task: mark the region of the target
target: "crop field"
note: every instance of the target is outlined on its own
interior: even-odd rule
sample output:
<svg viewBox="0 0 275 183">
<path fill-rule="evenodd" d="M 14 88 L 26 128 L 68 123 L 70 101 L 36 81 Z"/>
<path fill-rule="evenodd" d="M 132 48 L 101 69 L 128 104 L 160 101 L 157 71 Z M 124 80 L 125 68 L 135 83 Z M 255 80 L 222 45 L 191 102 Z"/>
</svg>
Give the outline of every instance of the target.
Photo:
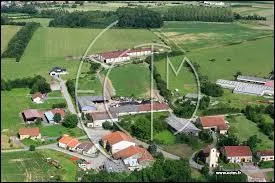
<svg viewBox="0 0 275 183">
<path fill-rule="evenodd" d="M 233 131 L 235 135 L 239 138 L 241 142 L 247 140 L 250 136 L 255 135 L 257 135 L 262 141 L 258 147 L 257 145 L 257 150 L 272 149 L 273 149 L 274 145 L 274 142 L 268 138 L 265 134 L 262 133 L 255 123 L 251 121 L 246 119 L 245 116 L 237 116 L 239 117 L 235 117 L 235 120 L 229 119 L 229 124 L 232 129 L 233 126 L 234 130 Z"/>
<path fill-rule="evenodd" d="M 191 72 L 187 68 L 183 66 L 180 69 L 180 66 L 185 56 L 181 55 L 177 56 L 169 58 L 169 59 L 175 70 L 176 71 L 178 71 L 178 75 L 175 75 L 177 74 L 173 72 L 172 66 L 168 65 L 167 66 L 167 61 L 166 59 L 158 61 L 154 63 L 158 72 L 159 72 L 163 80 L 166 81 L 167 85 L 170 90 L 178 89 L 181 94 L 186 93 L 193 92 L 197 92 L 197 84 L 196 82 L 195 75 Z"/>
<path fill-rule="evenodd" d="M 116 95 L 121 96 L 127 96 L 131 97 L 132 96 L 137 97 L 144 96 L 148 95 L 148 90 L 150 93 L 150 71 L 147 65 L 145 64 L 126 64 L 128 65 L 124 65 L 117 67 L 111 69 L 108 76 L 112 83 L 116 91 Z M 103 72 L 106 76 L 107 74 L 107 70 Z"/>
<path fill-rule="evenodd" d="M 192 50 L 199 49 L 203 48 L 216 47 L 238 43 L 243 41 L 255 39 L 255 38 L 265 36 L 272 36 L 273 32 L 274 31 L 268 30 L 252 29 L 252 26 L 246 25 L 239 23 L 233 22 L 235 23 L 216 23 L 210 22 L 212 23 L 202 22 L 182 22 L 168 21 L 170 22 L 165 22 L 163 28 L 159 29 L 162 33 L 161 35 L 173 41 L 186 50 Z M 156 32 L 157 34 L 161 34 L 157 31 Z"/>
<path fill-rule="evenodd" d="M 50 181 L 50 176 L 60 175 L 62 180 L 69 181 L 75 181 L 75 173 L 77 168 L 75 164 L 65 157 L 64 157 L 63 153 L 53 151 L 49 150 L 43 150 L 43 152 L 39 151 L 31 152 L 30 151 L 2 153 L 1 160 L 2 163 L 1 168 L 2 175 L 0 180 L 5 182 L 7 181 L 12 182 L 10 181 L 21 182 L 29 182 L 33 181 L 37 182 Z M 59 161 L 62 167 L 60 170 L 52 166 L 42 158 L 50 157 Z"/>
<path fill-rule="evenodd" d="M 1 78 L 10 79 L 20 78 L 30 76 L 37 74 L 47 77 L 50 69 L 55 66 L 65 67 L 70 74 L 64 78 L 75 78 L 79 63 L 78 58 L 76 61 L 68 57 L 71 56 L 75 56 L 77 57 L 82 56 L 89 45 L 102 30 L 103 29 L 67 28 L 57 28 L 41 27 L 35 32 L 24 53 L 19 63 L 9 60 L 3 59 L 1 63 L 2 71 Z M 104 33 L 95 43 L 91 48 L 90 53 L 95 53 L 132 47 L 141 44 L 151 42 L 158 39 L 153 33 L 147 30 L 137 29 L 111 29 Z"/>
<path fill-rule="evenodd" d="M 16 33 L 16 32 L 20 30 L 21 26 L 17 26 L 5 25 L 1 25 L 1 55 L 4 52 L 7 47 L 10 40 Z"/>
<path fill-rule="evenodd" d="M 16 133 L 19 128 L 24 124 L 23 121 L 21 113 L 24 109 L 28 109 L 31 108 L 44 110 L 51 109 L 52 104 L 56 103 L 65 102 L 65 100 L 63 99 L 50 99 L 44 103 L 42 104 L 36 104 L 32 103 L 32 102 L 29 95 L 29 89 L 23 88 L 25 89 L 14 89 L 10 91 L 2 91 L 1 94 L 1 109 L 2 107 L 1 116 L 1 129 L 8 129 L 12 131 L 14 133 Z"/>
<path fill-rule="evenodd" d="M 273 38 L 265 38 L 247 42 L 240 44 L 217 48 L 209 48 L 209 49 L 191 52 L 186 56 L 194 62 L 196 62 L 200 65 L 200 69 L 202 73 L 208 76 L 210 80 L 215 81 L 218 79 L 234 79 L 234 75 L 238 70 L 244 75 L 249 75 L 263 77 L 268 75 L 272 71 L 273 65 Z M 211 59 L 215 59 L 215 62 L 208 61 Z M 226 60 L 230 59 L 230 61 Z"/>
<path fill-rule="evenodd" d="M 50 24 L 48 23 L 53 19 L 49 18 L 33 18 L 25 19 L 21 19 L 17 18 L 19 19 L 15 19 L 12 21 L 19 22 L 36 22 L 41 24 L 41 26 L 46 27 Z"/>
</svg>

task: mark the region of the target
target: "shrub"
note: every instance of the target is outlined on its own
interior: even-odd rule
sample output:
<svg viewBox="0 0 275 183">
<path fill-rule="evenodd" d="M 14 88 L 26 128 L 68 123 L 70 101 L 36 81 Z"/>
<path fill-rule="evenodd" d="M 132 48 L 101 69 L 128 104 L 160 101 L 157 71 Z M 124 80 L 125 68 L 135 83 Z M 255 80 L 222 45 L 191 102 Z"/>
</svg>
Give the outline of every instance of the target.
<svg viewBox="0 0 275 183">
<path fill-rule="evenodd" d="M 67 106 L 65 102 L 61 102 L 63 103 L 57 103 L 52 105 L 52 109 L 57 108 L 66 108 L 66 106 Z"/>
<path fill-rule="evenodd" d="M 29 148 L 30 151 L 35 151 L 35 145 L 30 145 Z"/>
<path fill-rule="evenodd" d="M 102 123 L 102 126 L 104 129 L 111 130 L 113 129 L 113 126 L 110 122 L 106 121 Z"/>
<path fill-rule="evenodd" d="M 70 115 L 66 115 L 63 121 L 62 125 L 66 127 L 67 128 L 73 128 L 77 127 L 78 121 L 77 115 L 75 114 L 68 114 Z"/>
</svg>

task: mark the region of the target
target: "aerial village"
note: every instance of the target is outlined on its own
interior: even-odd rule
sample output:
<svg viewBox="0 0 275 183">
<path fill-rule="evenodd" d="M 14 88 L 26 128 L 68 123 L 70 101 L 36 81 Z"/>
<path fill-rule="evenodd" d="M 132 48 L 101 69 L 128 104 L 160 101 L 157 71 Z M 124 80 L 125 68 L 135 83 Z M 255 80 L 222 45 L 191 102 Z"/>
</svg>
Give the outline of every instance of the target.
<svg viewBox="0 0 275 183">
<path fill-rule="evenodd" d="M 29 182 L 68 181 L 92 181 L 132 180 L 153 181 L 158 180 L 167 182 L 182 181 L 225 181 L 267 182 L 274 179 L 274 71 L 270 64 L 270 39 L 274 40 L 274 30 L 265 21 L 275 16 L 249 15 L 241 9 L 247 9 L 252 12 L 270 11 L 271 4 L 266 1 L 262 4 L 255 1 L 250 5 L 239 3 L 207 1 L 139 2 L 79 1 L 43 1 L 39 2 L 3 1 L 1 5 L 1 30 L 14 31 L 14 36 L 11 40 L 1 52 L 1 60 L 5 70 L 1 80 L 1 99 L 6 102 L 1 104 L 6 117 L 2 119 L 1 138 L 1 153 L 4 153 L 2 181 L 17 180 Z M 112 21 L 118 19 L 117 23 L 101 37 L 99 41 L 82 55 L 91 38 L 95 41 Z M 266 56 L 259 64 L 257 59 L 261 56 Z M 180 62 L 183 57 L 188 57 L 188 62 Z M 8 63 L 12 57 L 16 64 Z M 266 67 L 257 68 L 261 64 Z M 132 79 L 120 81 L 128 77 Z M 132 92 L 141 88 L 139 92 Z"/>
<path fill-rule="evenodd" d="M 91 132 L 102 130 L 102 126 L 107 122 L 113 125 L 120 122 L 120 118 L 126 115 L 131 115 L 154 112 L 169 112 L 170 116 L 165 121 L 174 133 L 182 133 L 194 136 L 198 136 L 200 131 L 205 131 L 215 137 L 216 136 L 226 136 L 230 126 L 224 115 L 208 116 L 202 116 L 189 119 L 180 118 L 175 115 L 166 102 L 161 102 L 154 99 L 152 104 L 150 100 L 137 100 L 125 97 L 113 98 L 106 96 L 98 96 L 88 95 L 86 96 L 77 96 L 76 100 L 79 111 L 78 117 L 85 116 L 89 119 L 84 122 L 86 129 L 93 129 Z M 87 140 L 81 141 L 64 133 L 58 140 L 57 146 L 68 151 L 77 153 L 84 157 L 77 161 L 79 167 L 84 170 L 97 169 L 103 169 L 109 172 L 118 172 L 140 170 L 151 165 L 154 160 L 153 156 L 149 153 L 147 149 L 137 143 L 136 139 L 126 132 L 120 131 L 110 131 L 93 141 Z M 231 146 L 227 146 L 217 149 L 216 144 L 213 142 L 197 153 L 208 166 L 211 171 L 219 165 L 219 159 L 222 155 L 230 163 L 252 163 L 252 152 L 249 146 L 245 145 Z M 218 80 L 217 84 L 236 93 L 265 96 L 272 98 L 274 94 L 274 80 L 270 80 L 256 77 L 239 75 L 236 81 Z M 88 61 L 106 64 L 126 64 L 134 58 L 139 58 L 143 56 L 148 56 L 152 54 L 151 48 L 141 48 L 139 49 L 129 49 L 106 52 L 88 56 Z M 35 109 L 26 109 L 22 112 L 22 116 L 27 125 L 40 120 L 47 125 L 60 125 L 68 109 L 60 108 L 55 108 L 49 111 L 42 111 Z M 38 128 L 31 128 L 27 127 L 19 130 L 19 139 L 22 140 L 26 138 L 37 139 L 43 139 Z M 274 152 L 270 149 L 256 152 L 260 161 L 274 161 Z M 58 80 L 62 75 L 69 74 L 65 69 L 59 67 L 55 67 L 49 72 L 49 76 Z M 39 92 L 33 94 L 30 99 L 34 103 L 40 104 L 47 100 L 47 94 L 43 94 Z M 107 158 L 98 162 L 85 160 L 85 157 L 91 158 L 96 158 L 102 150 L 113 160 Z M 198 95 L 195 93 L 188 93 L 185 100 L 192 99 L 194 103 Z M 62 90 L 62 87 L 56 83 L 50 87 L 54 90 Z M 201 169 L 202 166 L 193 160 L 193 166 Z M 56 120 L 56 116 L 60 116 L 60 119 Z M 163 49 L 155 52 L 160 53 Z"/>
</svg>

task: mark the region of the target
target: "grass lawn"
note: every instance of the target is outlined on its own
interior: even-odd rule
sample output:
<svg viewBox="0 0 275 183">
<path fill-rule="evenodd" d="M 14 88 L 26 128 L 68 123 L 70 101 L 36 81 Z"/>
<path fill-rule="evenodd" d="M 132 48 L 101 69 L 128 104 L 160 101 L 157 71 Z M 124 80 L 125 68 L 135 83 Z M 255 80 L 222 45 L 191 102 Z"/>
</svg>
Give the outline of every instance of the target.
<svg viewBox="0 0 275 183">
<path fill-rule="evenodd" d="M 128 65 L 124 65 L 111 69 L 108 76 L 109 78 L 112 82 L 112 84 L 116 91 L 116 95 L 121 96 L 133 96 L 138 97 L 146 95 L 147 92 L 150 91 L 150 71 L 147 65 L 145 64 L 126 64 Z M 107 71 L 102 72 L 106 75 L 107 75 Z"/>
<path fill-rule="evenodd" d="M 193 61 L 199 63 L 201 72 L 209 77 L 209 79 L 215 82 L 218 79 L 234 79 L 234 75 L 238 70 L 244 75 L 254 75 L 262 77 L 268 75 L 268 73 L 272 71 L 273 63 L 273 38 L 265 38 L 247 42 L 240 44 L 217 48 L 212 48 L 188 53 L 187 57 Z M 213 58 L 217 60 L 215 62 L 211 62 L 208 60 Z M 232 61 L 226 61 L 228 57 Z"/>
<path fill-rule="evenodd" d="M 263 161 L 265 162 L 260 162 L 259 167 L 262 169 L 270 168 L 274 168 L 274 161 Z"/>
<path fill-rule="evenodd" d="M 215 23 L 199 22 L 177 21 L 169 21 L 164 23 L 164 26 L 159 30 L 164 32 L 164 36 L 172 40 L 178 44 L 183 48 L 187 50 L 192 50 L 200 48 L 206 48 L 211 47 L 228 45 L 232 43 L 244 41 L 267 35 L 271 36 L 273 32 L 271 30 L 267 30 L 253 29 L 247 25 L 242 25 L 244 24 L 234 22 L 232 23 Z"/>
<path fill-rule="evenodd" d="M 54 97 L 63 97 L 61 91 L 59 90 L 55 91 L 53 91 L 48 94 L 48 96 L 49 98 Z"/>
<path fill-rule="evenodd" d="M 273 182 L 274 180 L 274 171 L 270 171 L 272 172 L 268 172 L 267 171 L 266 176 L 268 182 Z"/>
<path fill-rule="evenodd" d="M 251 121 L 246 119 L 245 116 L 238 116 L 234 118 L 233 119 L 228 119 L 230 127 L 232 127 L 234 128 L 233 132 L 235 132 L 235 135 L 239 138 L 241 142 L 247 140 L 250 136 L 255 135 L 257 135 L 258 138 L 262 140 L 262 142 L 258 145 L 256 149 L 259 150 L 269 149 L 273 149 L 274 145 L 274 142 L 268 138 L 265 134 L 262 133 L 255 123 Z"/>
<path fill-rule="evenodd" d="M 263 103 L 257 102 L 257 100 L 268 100 L 265 98 L 260 96 L 256 96 L 250 95 L 240 94 L 232 93 L 232 91 L 227 89 L 224 89 L 224 93 L 223 96 L 219 97 L 212 97 L 211 99 L 214 101 L 219 101 L 219 104 L 212 106 L 215 107 L 222 106 L 242 108 L 245 108 L 246 105 L 259 104 L 265 104 Z M 268 115 L 267 117 L 269 117 Z"/>
<path fill-rule="evenodd" d="M 226 163 L 222 162 L 221 161 L 220 166 L 222 166 L 223 169 L 228 170 L 240 170 L 240 165 L 236 163 Z"/>
<path fill-rule="evenodd" d="M 22 19 L 18 19 L 20 18 L 12 20 L 15 22 L 36 22 L 41 24 L 41 26 L 46 27 L 48 27 L 49 23 L 52 19 L 53 18 L 36 18 Z"/>
<path fill-rule="evenodd" d="M 42 151 L 38 151 L 32 152 L 28 151 L 22 152 L 16 152 L 2 153 L 1 160 L 2 164 L 1 169 L 2 167 L 2 172 L 1 181 L 8 182 L 14 181 L 17 182 L 41 182 L 50 181 L 50 176 L 60 175 L 63 181 L 75 181 L 75 175 L 77 167 L 73 162 L 68 159 L 64 157 L 63 153 L 58 152 L 50 150 L 44 150 Z M 45 157 L 50 157 L 59 161 L 62 167 L 60 170 L 52 166 L 43 159 Z"/>
<path fill-rule="evenodd" d="M 14 89 L 10 91 L 1 91 L 1 109 L 2 107 L 1 116 L 1 129 L 8 129 L 12 133 L 17 133 L 18 129 L 24 125 L 21 113 L 24 109 L 34 108 L 35 109 L 41 109 L 42 111 L 47 110 L 52 108 L 52 104 L 56 103 L 65 102 L 65 100 L 63 99 L 50 99 L 45 102 L 46 103 L 40 104 L 33 104 L 30 98 L 29 93 L 30 90 L 26 88 L 22 88 L 20 89 Z"/>
<path fill-rule="evenodd" d="M 2 70 L 1 74 L 1 78 L 8 79 L 23 78 L 21 77 L 33 76 L 39 74 L 50 80 L 48 74 L 50 69 L 55 66 L 66 68 L 69 74 L 64 77 L 65 79 L 72 78 L 74 79 L 80 62 L 76 60 L 67 59 L 68 56 L 74 56 L 78 57 L 83 55 L 89 45 L 102 30 L 103 29 L 73 28 L 59 28 L 41 27 L 37 29 L 27 47 L 19 63 L 7 59 L 3 59 L 1 63 Z M 96 53 L 100 52 L 127 48 L 142 44 L 151 42 L 159 39 L 151 32 L 144 29 L 110 29 L 101 36 L 90 49 L 90 53 Z"/>
<path fill-rule="evenodd" d="M 186 144 L 175 144 L 173 145 L 160 145 L 160 147 L 164 148 L 162 149 L 170 153 L 174 154 L 183 158 L 190 158 L 194 151 L 191 147 Z"/>
<path fill-rule="evenodd" d="M 18 31 L 21 29 L 21 26 L 4 25 L 1 25 L 1 55 L 4 52 L 7 47 L 10 40 L 17 32 Z"/>
<path fill-rule="evenodd" d="M 170 145 L 175 143 L 176 139 L 175 135 L 171 132 L 168 130 L 164 130 L 166 131 L 162 131 L 156 134 L 155 133 L 154 140 L 155 140 L 161 143 L 161 144 Z"/>
<path fill-rule="evenodd" d="M 53 137 L 58 137 L 64 134 L 69 134 L 67 135 L 78 137 L 76 136 L 81 136 L 85 135 L 83 131 L 79 128 L 73 128 L 71 129 L 63 127 L 65 126 L 59 125 L 52 125 L 50 126 L 46 126 L 40 127 L 41 133 L 42 136 Z"/>
<path fill-rule="evenodd" d="M 169 65 L 167 65 L 167 61 L 166 59 L 155 62 L 155 65 L 157 70 L 160 74 L 163 80 L 167 82 L 168 89 L 172 90 L 177 89 L 178 89 L 181 94 L 186 93 L 193 92 L 197 92 L 197 84 L 195 79 L 195 75 L 191 72 L 185 67 L 184 66 L 179 70 L 178 70 L 184 58 L 183 54 L 182 56 L 177 56 L 169 58 L 169 59 L 173 66 L 176 71 L 180 71 L 179 72 L 177 76 L 173 71 L 172 67 Z"/>
<path fill-rule="evenodd" d="M 191 177 L 199 182 L 205 182 L 206 181 L 206 177 L 203 175 L 202 174 L 199 170 L 196 169 L 191 167 Z"/>
</svg>

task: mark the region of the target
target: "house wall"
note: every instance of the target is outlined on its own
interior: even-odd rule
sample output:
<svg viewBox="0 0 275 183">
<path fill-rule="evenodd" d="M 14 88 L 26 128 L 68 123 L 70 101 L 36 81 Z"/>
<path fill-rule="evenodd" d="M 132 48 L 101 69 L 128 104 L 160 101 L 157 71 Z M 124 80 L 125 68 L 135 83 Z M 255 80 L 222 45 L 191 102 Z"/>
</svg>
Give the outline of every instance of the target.
<svg viewBox="0 0 275 183">
<path fill-rule="evenodd" d="M 252 162 L 252 156 L 240 156 L 238 157 L 227 157 L 227 159 L 228 159 L 230 163 L 234 163 L 245 162 Z"/>
<path fill-rule="evenodd" d="M 67 145 L 63 143 L 58 142 L 58 146 L 65 149 L 67 148 Z"/>
<path fill-rule="evenodd" d="M 128 147 L 133 145 L 134 147 L 135 145 L 135 143 L 133 142 L 125 141 L 121 141 L 117 143 L 112 145 L 111 148 L 111 150 L 112 154 L 113 154 Z"/>
<path fill-rule="evenodd" d="M 219 130 L 219 133 L 224 135 L 227 134 L 227 130 Z"/>
<path fill-rule="evenodd" d="M 133 170 L 138 169 L 142 167 L 140 166 L 136 157 L 132 156 L 133 157 L 129 157 L 123 160 L 123 161 L 126 166 L 128 166 L 128 169 L 131 171 L 135 171 Z"/>
<path fill-rule="evenodd" d="M 83 151 L 84 156 L 85 155 L 89 155 L 88 156 L 96 153 L 97 151 L 97 149 L 95 145 L 93 147 L 92 145 L 92 149 L 91 147 L 87 152 L 85 151 Z"/>
<path fill-rule="evenodd" d="M 210 152 L 209 159 L 209 167 L 212 168 L 219 166 L 218 165 L 218 163 L 219 153 L 216 148 L 212 148 Z"/>
<path fill-rule="evenodd" d="M 32 137 L 29 135 L 20 135 L 20 140 L 27 139 L 25 138 L 29 138 L 33 140 L 37 139 L 41 139 L 41 134 L 40 134 L 37 136 Z"/>
<path fill-rule="evenodd" d="M 274 160 L 274 156 L 260 156 L 260 160 L 263 161 L 273 161 Z"/>
<path fill-rule="evenodd" d="M 42 99 L 38 97 L 37 97 L 33 99 L 33 102 L 36 103 L 43 103 L 43 99 Z"/>
<path fill-rule="evenodd" d="M 112 118 L 114 119 L 109 119 L 105 120 L 107 119 L 103 120 L 96 120 L 92 122 L 88 122 L 87 125 L 87 127 L 102 127 L 102 123 L 106 122 L 107 121 L 111 123 L 116 122 L 118 122 L 118 118 Z"/>
</svg>

